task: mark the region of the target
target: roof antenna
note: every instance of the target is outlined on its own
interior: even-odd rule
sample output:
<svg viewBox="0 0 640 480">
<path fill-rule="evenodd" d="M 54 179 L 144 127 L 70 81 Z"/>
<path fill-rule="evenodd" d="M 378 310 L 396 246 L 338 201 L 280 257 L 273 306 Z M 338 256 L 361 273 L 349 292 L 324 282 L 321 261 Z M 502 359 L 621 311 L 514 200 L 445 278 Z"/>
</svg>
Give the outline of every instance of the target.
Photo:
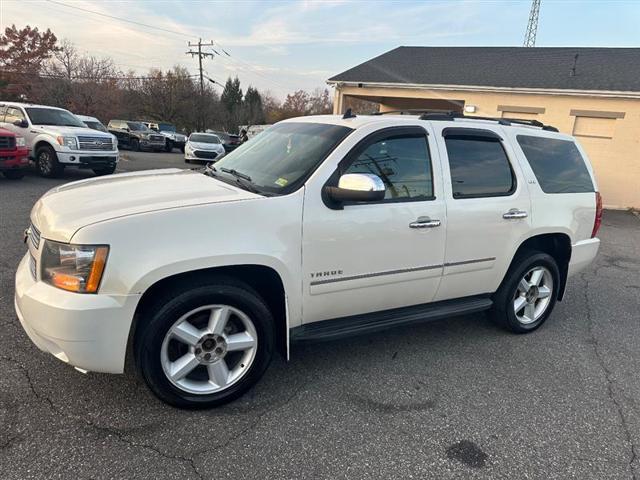
<svg viewBox="0 0 640 480">
<path fill-rule="evenodd" d="M 348 108 L 344 114 L 342 118 L 344 119 L 355 118 L 356 118 L 356 115 L 352 113 L 352 109 L 350 108 Z"/>
<path fill-rule="evenodd" d="M 578 62 L 579 55 L 577 52 L 574 57 L 574 60 L 570 75 L 571 77 L 576 76 L 577 60 Z"/>
</svg>

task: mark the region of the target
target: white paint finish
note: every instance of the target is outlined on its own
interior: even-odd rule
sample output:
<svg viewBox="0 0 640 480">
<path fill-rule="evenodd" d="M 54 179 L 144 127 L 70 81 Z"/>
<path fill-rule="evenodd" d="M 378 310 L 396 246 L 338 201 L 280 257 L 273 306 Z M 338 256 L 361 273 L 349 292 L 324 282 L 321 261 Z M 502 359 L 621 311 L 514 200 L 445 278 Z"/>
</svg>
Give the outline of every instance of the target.
<svg viewBox="0 0 640 480">
<path fill-rule="evenodd" d="M 23 326 L 37 346 L 86 371 L 122 372 L 127 339 L 138 298 L 152 285 L 168 276 L 206 268 L 250 264 L 275 269 L 285 285 L 288 328 L 314 321 L 494 291 L 503 277 L 516 249 L 527 238 L 540 233 L 566 233 L 574 247 L 569 273 L 575 273 L 590 263 L 597 253 L 599 241 L 589 239 L 595 212 L 595 194 L 545 195 L 514 140 L 517 133 L 572 139 L 560 134 L 527 127 L 500 127 L 491 122 L 426 122 L 410 116 L 358 117 L 354 119 L 326 116 L 293 120 L 347 125 L 357 129 L 341 143 L 298 191 L 282 197 L 263 197 L 194 172 L 171 169 L 110 176 L 75 182 L 53 189 L 40 199 L 32 211 L 32 220 L 41 231 L 42 238 L 81 244 L 109 244 L 110 252 L 98 295 L 83 295 L 61 291 L 31 278 L 27 257 L 21 262 L 16 275 L 16 306 Z M 407 125 L 422 126 L 428 131 L 436 200 L 431 201 L 349 206 L 342 210 L 331 210 L 321 201 L 321 189 L 338 164 L 360 139 L 382 128 Z M 508 197 L 453 200 L 441 128 L 461 124 L 496 130 L 503 138 L 519 184 L 515 193 Z M 340 271 L 325 278 L 364 276 L 341 282 L 311 284 L 311 272 Z M 409 229 L 409 224 L 421 215 L 441 220 L 441 226 L 430 229 Z M 530 212 L 526 219 L 505 221 L 501 215 L 512 207 Z M 444 264 L 494 257 L 492 260 L 439 267 Z"/>
</svg>

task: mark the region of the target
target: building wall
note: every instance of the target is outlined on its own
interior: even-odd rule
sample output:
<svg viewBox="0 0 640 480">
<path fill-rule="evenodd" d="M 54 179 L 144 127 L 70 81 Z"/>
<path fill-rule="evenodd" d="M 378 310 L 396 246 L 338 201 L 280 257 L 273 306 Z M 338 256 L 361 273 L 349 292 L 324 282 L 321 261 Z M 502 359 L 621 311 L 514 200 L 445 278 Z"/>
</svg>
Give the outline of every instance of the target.
<svg viewBox="0 0 640 480">
<path fill-rule="evenodd" d="M 562 132 L 575 135 L 587 152 L 594 168 L 605 206 L 616 208 L 640 207 L 640 98 L 623 98 L 577 95 L 545 94 L 451 90 L 355 87 L 341 86 L 336 91 L 335 112 L 341 112 L 344 96 L 374 99 L 379 102 L 381 111 L 412 108 L 412 99 L 415 103 L 415 108 L 427 108 L 432 99 L 434 108 L 439 110 L 446 101 L 457 106 L 462 100 L 465 106 L 476 105 L 476 112 L 470 115 L 535 119 L 558 128 Z"/>
</svg>

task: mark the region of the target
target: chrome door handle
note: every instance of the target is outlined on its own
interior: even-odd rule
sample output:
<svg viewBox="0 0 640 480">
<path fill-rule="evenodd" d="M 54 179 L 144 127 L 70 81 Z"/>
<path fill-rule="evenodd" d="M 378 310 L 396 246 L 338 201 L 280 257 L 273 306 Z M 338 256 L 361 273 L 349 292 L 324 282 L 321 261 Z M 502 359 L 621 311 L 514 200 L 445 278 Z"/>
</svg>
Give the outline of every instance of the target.
<svg viewBox="0 0 640 480">
<path fill-rule="evenodd" d="M 526 211 L 520 210 L 514 208 L 503 214 L 503 218 L 506 219 L 518 219 L 527 218 L 528 214 Z"/>
<path fill-rule="evenodd" d="M 418 229 L 431 228 L 437 227 L 441 225 L 441 221 L 436 219 L 432 220 L 427 217 L 419 217 L 416 221 L 409 224 L 409 227 Z"/>
</svg>

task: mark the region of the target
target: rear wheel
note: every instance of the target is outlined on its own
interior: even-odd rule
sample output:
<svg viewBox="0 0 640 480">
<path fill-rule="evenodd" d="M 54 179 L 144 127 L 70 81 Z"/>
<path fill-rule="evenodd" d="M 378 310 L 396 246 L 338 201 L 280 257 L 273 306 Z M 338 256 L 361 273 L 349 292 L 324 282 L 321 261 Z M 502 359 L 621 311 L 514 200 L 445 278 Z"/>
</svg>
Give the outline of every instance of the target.
<svg viewBox="0 0 640 480">
<path fill-rule="evenodd" d="M 560 283 L 560 273 L 556 262 L 553 257 L 543 252 L 529 251 L 521 254 L 514 261 L 498 291 L 494 296 L 493 318 L 508 329 L 516 333 L 528 333 L 540 327 L 550 315 L 555 305 Z"/>
<path fill-rule="evenodd" d="M 55 150 L 50 145 L 46 145 L 39 148 L 36 152 L 36 168 L 41 176 L 49 178 L 57 176 L 63 171 L 64 167 L 59 164 Z"/>
<path fill-rule="evenodd" d="M 248 286 L 231 278 L 220 277 L 212 281 L 195 283 L 162 294 L 159 302 L 151 308 L 145 319 L 147 323 L 136 339 L 136 352 L 138 368 L 149 387 L 160 399 L 172 405 L 187 408 L 205 408 L 224 404 L 240 396 L 258 381 L 266 369 L 272 357 L 274 338 L 273 318 L 267 306 L 258 294 Z"/>
<path fill-rule="evenodd" d="M 24 170 L 9 170 L 2 172 L 5 178 L 9 179 L 10 180 L 17 180 L 22 179 L 25 175 L 25 174 Z"/>
</svg>

